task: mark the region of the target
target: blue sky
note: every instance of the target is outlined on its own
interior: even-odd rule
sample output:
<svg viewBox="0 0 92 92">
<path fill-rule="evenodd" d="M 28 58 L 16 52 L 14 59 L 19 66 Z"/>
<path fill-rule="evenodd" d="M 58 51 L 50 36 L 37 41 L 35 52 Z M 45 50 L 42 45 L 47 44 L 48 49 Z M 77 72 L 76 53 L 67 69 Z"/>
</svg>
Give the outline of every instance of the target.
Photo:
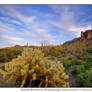
<svg viewBox="0 0 92 92">
<path fill-rule="evenodd" d="M 48 45 L 56 45 L 73 39 L 80 36 L 81 31 L 85 31 L 86 29 L 90 29 L 92 24 L 92 5 L 0 5 L 0 48 L 17 45 L 26 45 L 27 41 L 29 44 L 30 45 L 41 45 L 41 41 L 42 42 Z"/>
</svg>

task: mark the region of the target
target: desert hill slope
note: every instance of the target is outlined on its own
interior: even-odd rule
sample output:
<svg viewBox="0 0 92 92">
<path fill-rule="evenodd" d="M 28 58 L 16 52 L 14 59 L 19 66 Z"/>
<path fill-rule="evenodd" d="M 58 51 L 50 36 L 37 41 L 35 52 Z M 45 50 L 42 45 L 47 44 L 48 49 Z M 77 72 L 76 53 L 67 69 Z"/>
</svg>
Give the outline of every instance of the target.
<svg viewBox="0 0 92 92">
<path fill-rule="evenodd" d="M 66 42 L 64 44 L 56 46 L 39 46 L 41 47 L 33 46 L 20 46 L 18 45 L 13 47 L 0 49 L 0 68 L 4 70 L 4 68 L 3 64 L 6 62 L 8 62 L 15 58 L 16 58 L 20 55 L 21 55 L 22 52 L 24 48 L 29 47 L 27 48 L 39 49 L 44 53 L 45 57 L 46 57 L 52 61 L 55 62 L 60 61 L 63 65 L 65 69 L 66 74 L 70 75 L 69 76 L 69 79 L 67 80 L 69 83 L 71 88 L 72 87 L 92 87 L 92 38 L 86 38 L 87 36 L 83 38 L 83 34 L 81 37 L 73 39 L 73 40 Z M 9 87 L 8 83 L 6 86 Z"/>
</svg>

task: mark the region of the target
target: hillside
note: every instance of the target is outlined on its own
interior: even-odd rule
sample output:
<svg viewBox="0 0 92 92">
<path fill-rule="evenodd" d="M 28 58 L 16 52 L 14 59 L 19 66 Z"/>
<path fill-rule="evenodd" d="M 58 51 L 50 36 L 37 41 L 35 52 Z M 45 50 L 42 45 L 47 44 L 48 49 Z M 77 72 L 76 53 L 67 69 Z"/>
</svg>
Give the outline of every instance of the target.
<svg viewBox="0 0 92 92">
<path fill-rule="evenodd" d="M 72 87 L 92 87 L 92 81 L 91 83 L 92 79 L 92 39 L 89 39 L 81 40 L 81 38 L 77 38 L 75 39 L 70 41 L 63 44 L 64 45 L 56 46 L 45 46 L 37 47 L 31 46 L 27 46 L 28 48 L 39 49 L 44 53 L 45 57 L 54 62 L 57 62 L 58 61 L 62 63 L 65 69 L 66 74 L 70 75 L 69 76 L 69 79 L 67 80 L 69 83 L 71 88 Z M 20 47 L 22 46 L 13 46 L 15 47 L 0 49 L 0 59 L 1 69 L 4 69 L 4 66 L 3 66 L 5 62 L 9 62 L 13 59 L 19 56 L 22 52 L 25 47 L 26 49 L 26 46 Z M 8 87 L 12 86 L 11 85 L 11 84 L 8 85 L 5 81 L 5 85 Z M 2 86 L 0 82 L 1 87 Z"/>
<path fill-rule="evenodd" d="M 62 58 L 61 63 L 62 61 L 64 65 L 68 74 L 70 75 L 70 80 L 69 80 L 72 87 L 92 87 L 92 82 L 91 84 L 92 78 L 91 79 L 92 73 L 92 39 L 88 39 L 82 40 L 80 38 L 76 38 L 78 39 L 75 39 L 71 41 L 67 42 L 63 44 L 63 48 L 65 49 L 65 54 L 66 56 Z"/>
</svg>

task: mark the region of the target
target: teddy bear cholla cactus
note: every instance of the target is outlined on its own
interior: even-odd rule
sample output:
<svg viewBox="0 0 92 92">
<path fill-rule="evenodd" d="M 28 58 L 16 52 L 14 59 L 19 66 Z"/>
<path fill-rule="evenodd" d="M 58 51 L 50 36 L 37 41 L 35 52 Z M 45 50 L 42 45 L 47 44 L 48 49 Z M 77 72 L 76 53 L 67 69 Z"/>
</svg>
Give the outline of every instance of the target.
<svg viewBox="0 0 92 92">
<path fill-rule="evenodd" d="M 38 49 L 25 48 L 21 56 L 18 56 L 18 58 L 14 59 L 10 62 L 5 64 L 5 71 L 0 70 L 0 71 L 3 75 L 4 78 L 8 78 L 8 81 L 13 81 L 11 80 L 15 81 L 16 85 L 23 87 L 69 87 L 69 83 L 65 81 L 68 79 L 68 74 L 67 76 L 64 72 L 64 68 L 63 66 L 60 62 L 56 62 L 48 60 L 45 56 L 44 58 L 44 54 Z"/>
</svg>

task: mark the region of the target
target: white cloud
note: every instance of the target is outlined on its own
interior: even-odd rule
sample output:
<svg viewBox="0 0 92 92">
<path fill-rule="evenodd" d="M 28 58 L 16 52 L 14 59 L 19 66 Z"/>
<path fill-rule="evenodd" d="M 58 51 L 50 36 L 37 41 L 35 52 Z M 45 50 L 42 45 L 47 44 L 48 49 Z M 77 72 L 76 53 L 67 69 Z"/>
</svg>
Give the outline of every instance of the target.
<svg viewBox="0 0 92 92">
<path fill-rule="evenodd" d="M 4 7 L 0 8 L 0 12 L 7 16 L 8 16 L 19 19 L 21 21 L 25 23 L 29 23 L 35 20 L 36 18 L 36 16 L 31 16 L 27 17 L 20 13 L 14 9 L 12 8 L 14 7 L 8 6 L 2 6 Z"/>
<path fill-rule="evenodd" d="M 24 39 L 19 37 L 15 37 L 4 35 L 0 35 L 0 39 L 8 40 L 17 41 L 22 41 Z"/>
<path fill-rule="evenodd" d="M 2 20 L 10 22 L 16 24 L 21 25 L 21 22 L 11 19 L 10 19 L 6 17 L 0 17 L 1 20 L 2 18 Z"/>
<path fill-rule="evenodd" d="M 1 22 L 0 23 L 1 28 L 0 26 L 0 32 L 2 32 L 6 34 L 4 37 L 4 35 L 0 35 L 0 39 L 1 38 L 4 40 L 18 41 L 22 41 L 23 39 L 16 37 L 12 37 L 8 35 L 14 35 L 15 34 L 21 36 L 25 39 L 24 42 L 26 43 L 27 42 L 31 42 L 31 46 L 32 44 L 41 45 L 41 42 L 42 40 L 46 42 L 46 43 L 49 42 L 48 44 L 51 44 L 53 41 L 53 36 L 46 32 L 49 32 L 45 29 L 37 28 L 40 26 L 34 26 L 36 27 L 32 26 L 34 27 L 30 27 L 30 25 L 27 25 L 27 28 L 29 29 L 22 29 L 24 28 L 18 29 L 14 28 L 12 24 L 8 24 Z M 24 43 L 21 43 L 22 46 Z"/>
<path fill-rule="evenodd" d="M 13 20 L 10 22 L 20 25 L 22 24 L 18 21 L 14 20 Z"/>
<path fill-rule="evenodd" d="M 59 24 L 61 23 L 56 23 L 52 22 L 54 23 L 50 23 L 57 27 L 61 29 L 61 30 L 64 29 L 68 31 L 68 32 L 72 32 L 78 37 L 80 37 L 81 33 L 81 31 L 84 31 L 88 29 L 91 29 L 91 26 L 89 25 L 82 27 L 77 27 L 73 25 L 68 25 L 70 26 Z"/>
<path fill-rule="evenodd" d="M 25 24 L 23 25 L 28 29 L 25 29 L 21 31 L 20 31 L 16 29 L 11 26 L 10 26 L 7 24 L 4 25 L 6 26 L 2 26 L 2 30 L 5 32 L 18 34 L 22 36 L 27 36 L 31 38 L 46 39 L 52 39 L 50 34 L 46 33 L 48 30 L 44 30 L 44 27 L 43 29 L 38 27 L 41 27 L 41 24 L 37 23 L 39 22 L 34 22 L 31 26 L 31 23 L 38 17 L 36 16 L 31 16 L 27 17 L 29 16 L 24 16 L 24 15 L 17 11 L 11 6 L 2 6 L 4 7 L 0 8 L 0 12 L 7 16 L 19 19 L 21 21 Z M 13 23 L 20 24 L 18 21 L 12 20 Z M 7 31 L 5 30 L 3 29 L 7 29 Z"/>
<path fill-rule="evenodd" d="M 81 32 L 81 31 L 85 31 L 86 29 L 90 29 L 90 27 L 87 23 L 86 26 L 82 26 L 84 24 L 83 22 L 80 23 L 79 21 L 79 24 L 77 23 L 77 19 L 81 16 L 80 15 L 86 14 L 82 12 L 84 11 L 81 12 L 81 9 L 80 11 L 78 6 L 73 7 L 68 5 L 64 5 L 60 6 L 57 5 L 53 6 L 52 4 L 51 8 L 54 9 L 57 14 L 59 14 L 59 16 L 60 16 L 58 21 L 51 21 L 50 23 L 58 28 L 60 28 L 62 32 L 63 29 L 67 31 L 67 32 L 71 32 L 73 34 L 77 36 L 75 37 L 79 37 Z M 82 20 L 83 21 L 87 20 L 88 18 L 92 17 L 92 16 L 91 16 L 87 18 Z M 72 7 L 72 12 L 71 10 Z M 81 25 L 80 27 L 79 25 L 80 25 Z"/>
<path fill-rule="evenodd" d="M 0 32 L 11 33 L 16 33 L 16 29 L 12 27 L 12 25 L 11 24 L 7 24 L 2 22 L 0 22 Z"/>
<path fill-rule="evenodd" d="M 41 14 L 40 12 L 40 17 L 38 15 L 32 16 L 29 15 L 31 14 L 23 14 L 15 9 L 13 8 L 15 7 L 9 6 L 3 6 L 3 8 L 0 8 L 0 12 L 6 16 L 8 17 L 5 17 L 6 20 L 12 22 L 13 24 L 9 24 L 0 22 L 0 31 L 6 33 L 8 35 L 12 34 L 10 35 L 14 36 L 12 35 L 16 34 L 16 37 L 12 37 L 10 38 L 8 37 L 9 41 L 12 38 L 11 42 L 12 40 L 21 41 L 22 41 L 22 39 L 17 37 L 20 37 L 18 36 L 23 37 L 25 43 L 27 42 L 30 42 L 31 45 L 36 43 L 36 45 L 42 44 L 41 43 L 42 40 L 47 43 L 50 44 L 54 44 L 54 43 L 56 44 L 60 42 L 56 42 L 60 39 L 61 40 L 62 33 L 64 37 L 65 36 L 64 33 L 67 33 L 68 35 L 68 32 L 77 35 L 75 36 L 80 36 L 80 32 L 82 31 L 86 31 L 84 30 L 89 27 L 86 24 L 86 27 L 81 26 L 77 25 L 76 21 L 77 19 L 77 15 L 80 15 L 76 13 L 75 14 L 75 10 L 71 11 L 71 7 L 68 5 L 51 5 L 53 6 L 49 6 L 54 10 L 53 15 L 51 11 L 50 15 L 49 13 L 45 15 L 44 14 L 45 18 L 43 16 L 42 19 L 45 19 L 49 18 L 49 19 L 45 21 L 46 20 L 43 20 L 39 21 L 39 19 L 37 19 L 41 17 L 43 13 Z M 59 35 L 57 34 L 58 30 L 58 29 L 57 29 L 53 31 L 53 25 L 57 27 L 58 28 L 59 28 L 59 31 L 62 31 Z M 19 29 L 14 27 L 14 25 L 14 24 L 17 24 L 20 26 Z M 54 36 L 52 32 L 56 32 L 57 37 Z M 11 18 L 11 16 L 13 20 L 8 19 Z M 76 11 L 79 11 L 77 9 L 76 7 Z M 63 31 L 64 30 L 62 29 L 67 30 L 65 31 Z M 20 43 L 23 45 L 24 43 Z M 39 12 L 38 9 L 37 12 Z M 46 22 L 41 22 L 44 21 Z M 55 16 L 53 16 L 54 14 Z M 55 21 L 54 18 L 55 17 Z M 2 19 L 4 20 L 4 18 Z M 29 16 L 26 16 L 27 15 Z M 46 17 L 47 15 L 47 18 Z M 22 24 L 24 25 L 21 25 Z"/>
<path fill-rule="evenodd" d="M 14 34 L 22 36 L 31 36 L 32 37 L 33 35 L 34 34 L 29 31 L 22 28 L 18 29 L 14 28 L 12 24 L 8 24 L 6 23 L 0 22 L 0 32 L 2 32 L 6 34 Z"/>
<path fill-rule="evenodd" d="M 3 41 L 1 45 L 0 43 L 0 48 L 11 47 L 11 46 L 20 45 L 21 47 L 21 43 L 20 42 L 12 41 L 4 41 L 4 43 Z M 25 44 L 24 43 L 24 45 L 25 45 Z"/>
<path fill-rule="evenodd" d="M 26 45 L 24 43 L 24 39 L 19 37 L 17 37 L 6 35 L 0 35 L 0 41 L 1 45 L 0 43 L 0 48 L 9 47 L 17 45 Z"/>
</svg>

